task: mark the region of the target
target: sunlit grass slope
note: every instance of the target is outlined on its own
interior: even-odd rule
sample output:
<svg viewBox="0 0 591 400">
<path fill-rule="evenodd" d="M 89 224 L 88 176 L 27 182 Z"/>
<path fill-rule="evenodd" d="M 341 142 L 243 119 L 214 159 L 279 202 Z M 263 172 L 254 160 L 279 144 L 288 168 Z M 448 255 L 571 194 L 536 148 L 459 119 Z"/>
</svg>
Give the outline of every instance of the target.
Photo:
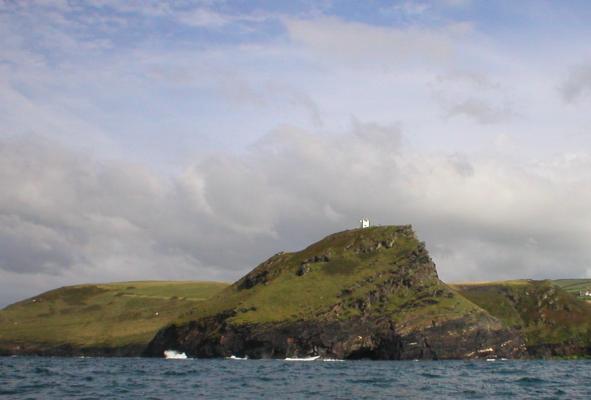
<svg viewBox="0 0 591 400">
<path fill-rule="evenodd" d="M 69 345 L 75 347 L 115 347 L 146 344 L 154 335 L 156 331 L 209 298 L 228 285 L 224 283 L 189 281 L 178 282 L 172 281 L 143 281 L 88 285 L 79 285 L 60 288 L 11 305 L 0 311 L 0 347 L 24 345 L 29 346 L 55 347 L 62 345 Z"/>
<path fill-rule="evenodd" d="M 190 312 L 177 321 L 179 325 L 199 317 L 232 313 L 229 323 L 236 324 L 271 323 L 284 321 L 345 320 L 357 317 L 380 317 L 387 316 L 399 323 L 400 329 L 413 329 L 459 318 L 479 318 L 485 311 L 458 294 L 438 279 L 436 271 L 423 244 L 416 237 L 410 226 L 381 226 L 364 229 L 356 229 L 333 234 L 301 251 L 293 253 L 279 253 L 263 263 L 237 282 L 215 295 L 211 300 L 196 307 L 194 316 Z"/>
</svg>

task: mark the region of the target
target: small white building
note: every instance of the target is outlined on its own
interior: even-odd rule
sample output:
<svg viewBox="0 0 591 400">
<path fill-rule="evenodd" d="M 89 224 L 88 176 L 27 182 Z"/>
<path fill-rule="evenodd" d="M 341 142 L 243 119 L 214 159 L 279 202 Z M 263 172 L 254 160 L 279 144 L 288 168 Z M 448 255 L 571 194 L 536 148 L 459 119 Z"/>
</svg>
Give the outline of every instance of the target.
<svg viewBox="0 0 591 400">
<path fill-rule="evenodd" d="M 360 228 L 366 228 L 370 227 L 370 220 L 366 218 L 364 218 L 360 220 Z"/>
</svg>

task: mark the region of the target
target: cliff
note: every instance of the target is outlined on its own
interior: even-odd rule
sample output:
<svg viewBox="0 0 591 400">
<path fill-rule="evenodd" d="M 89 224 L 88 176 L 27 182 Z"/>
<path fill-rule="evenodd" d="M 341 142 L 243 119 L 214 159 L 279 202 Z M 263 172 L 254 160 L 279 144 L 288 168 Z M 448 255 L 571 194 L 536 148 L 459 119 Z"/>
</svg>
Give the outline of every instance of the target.
<svg viewBox="0 0 591 400">
<path fill-rule="evenodd" d="M 584 292 L 591 291 L 591 280 L 575 279 L 552 281 L 527 280 L 447 285 L 439 280 L 436 269 L 423 243 L 418 240 L 410 226 L 388 226 L 345 231 L 331 235 L 299 252 L 276 254 L 232 285 L 213 282 L 131 282 L 73 286 L 57 289 L 14 304 L 0 311 L 0 355 L 24 354 L 28 355 L 161 356 L 165 349 L 175 349 L 197 357 L 248 356 L 252 358 L 278 358 L 317 355 L 328 358 L 425 359 L 584 357 L 591 355 L 591 306 Z"/>
<path fill-rule="evenodd" d="M 380 359 L 445 359 L 519 357 L 526 354 L 525 342 L 519 333 L 439 280 L 435 266 L 423 244 L 416 237 L 410 226 L 387 226 L 345 231 L 331 235 L 299 252 L 277 254 L 261 264 L 237 282 L 196 307 L 193 314 L 158 332 L 144 353 L 148 356 L 162 356 L 165 349 L 174 349 L 195 357 L 247 356 L 251 358 L 279 358 L 317 355 L 328 358 L 351 359 L 361 358 Z"/>
<path fill-rule="evenodd" d="M 512 281 L 452 285 L 460 294 L 481 307 L 500 320 L 508 327 L 520 332 L 525 341 L 528 354 L 532 357 L 538 358 L 553 357 L 571 357 L 591 355 L 591 305 L 585 301 L 578 300 L 573 294 L 567 292 L 551 281 L 518 280 Z M 564 284 L 564 279 L 558 283 Z M 576 280 L 568 280 L 572 283 Z"/>
</svg>

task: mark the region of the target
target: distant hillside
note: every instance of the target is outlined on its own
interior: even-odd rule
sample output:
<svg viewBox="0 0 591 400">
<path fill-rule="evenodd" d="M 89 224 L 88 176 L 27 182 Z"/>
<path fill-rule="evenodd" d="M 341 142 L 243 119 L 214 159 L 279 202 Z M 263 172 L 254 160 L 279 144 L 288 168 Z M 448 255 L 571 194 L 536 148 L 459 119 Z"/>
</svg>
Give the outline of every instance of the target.
<svg viewBox="0 0 591 400">
<path fill-rule="evenodd" d="M 160 357 L 165 349 L 172 348 L 200 357 L 247 355 L 251 358 L 319 355 L 332 358 L 425 359 L 496 357 L 513 356 L 524 352 L 521 338 L 482 308 L 467 300 L 438 279 L 436 269 L 423 243 L 418 240 L 410 226 L 382 226 L 335 233 L 297 253 L 280 253 L 270 258 L 234 284 L 220 292 L 207 302 L 197 305 L 194 315 L 188 315 L 157 335 L 146 354 Z"/>
<path fill-rule="evenodd" d="M 553 283 L 559 286 L 566 291 L 576 296 L 580 299 L 585 300 L 591 300 L 591 296 L 580 296 L 580 292 L 584 292 L 588 291 L 591 292 L 591 279 L 560 279 L 556 280 L 552 280 Z"/>
<path fill-rule="evenodd" d="M 460 293 L 468 299 L 501 320 L 508 326 L 521 332 L 525 339 L 528 351 L 533 356 L 564 356 L 589 354 L 591 345 L 591 305 L 578 299 L 572 294 L 562 289 L 552 281 L 515 280 L 511 281 L 451 285 Z M 560 280 L 569 288 L 580 287 L 583 280 Z M 575 281 L 580 282 L 574 286 Z"/>
<path fill-rule="evenodd" d="M 436 269 L 423 243 L 418 240 L 410 225 L 348 230 L 330 235 L 299 252 L 275 254 L 232 285 L 214 282 L 166 282 L 150 281 L 70 286 L 50 291 L 9 306 L 0 311 L 0 354 L 161 356 L 165 349 L 175 349 L 196 357 L 247 356 L 251 358 L 320 356 L 329 358 L 416 359 L 591 356 L 591 304 L 586 297 L 577 297 L 580 291 L 591 290 L 591 279 L 564 279 L 552 281 L 521 280 L 447 285 L 439 280 Z"/>
<path fill-rule="evenodd" d="M 179 317 L 227 286 L 225 283 L 211 282 L 186 282 L 144 281 L 89 285 L 76 285 L 53 290 L 9 306 L 0 311 L 0 353 L 67 354 L 77 353 L 90 354 L 139 354 L 144 347 L 159 329 Z"/>
</svg>

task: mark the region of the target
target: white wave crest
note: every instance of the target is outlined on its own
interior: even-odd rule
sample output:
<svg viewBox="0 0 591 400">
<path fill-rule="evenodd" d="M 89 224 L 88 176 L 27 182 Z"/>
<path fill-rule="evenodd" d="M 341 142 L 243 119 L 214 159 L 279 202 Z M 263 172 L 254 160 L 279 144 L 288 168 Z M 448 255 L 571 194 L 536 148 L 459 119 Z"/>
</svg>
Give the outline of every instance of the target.
<svg viewBox="0 0 591 400">
<path fill-rule="evenodd" d="M 229 356 L 231 357 L 226 357 L 226 359 L 235 360 L 248 360 L 248 357 L 247 356 L 243 357 L 238 357 L 234 355 Z"/>
<path fill-rule="evenodd" d="M 292 358 L 288 357 L 283 360 L 287 361 L 314 361 L 319 359 L 321 357 L 319 356 L 313 356 L 309 357 L 297 358 Z"/>
<path fill-rule="evenodd" d="M 181 352 L 180 353 L 175 350 L 165 350 L 164 353 L 164 357 L 167 359 L 186 359 L 188 358 L 186 354 L 187 353 Z"/>
</svg>

